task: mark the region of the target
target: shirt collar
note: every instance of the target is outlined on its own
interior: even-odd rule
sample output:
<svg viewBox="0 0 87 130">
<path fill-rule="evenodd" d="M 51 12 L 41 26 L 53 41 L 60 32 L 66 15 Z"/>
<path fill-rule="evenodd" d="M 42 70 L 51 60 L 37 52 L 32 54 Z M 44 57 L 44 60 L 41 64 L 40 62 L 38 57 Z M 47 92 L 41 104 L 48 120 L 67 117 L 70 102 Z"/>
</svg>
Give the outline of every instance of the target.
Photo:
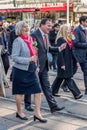
<svg viewBox="0 0 87 130">
<path fill-rule="evenodd" d="M 44 38 L 44 34 L 45 35 L 43 31 L 39 28 L 40 31 L 43 38 Z"/>
<path fill-rule="evenodd" d="M 87 28 L 82 25 L 80 25 L 83 30 L 84 30 L 86 29 Z"/>
</svg>

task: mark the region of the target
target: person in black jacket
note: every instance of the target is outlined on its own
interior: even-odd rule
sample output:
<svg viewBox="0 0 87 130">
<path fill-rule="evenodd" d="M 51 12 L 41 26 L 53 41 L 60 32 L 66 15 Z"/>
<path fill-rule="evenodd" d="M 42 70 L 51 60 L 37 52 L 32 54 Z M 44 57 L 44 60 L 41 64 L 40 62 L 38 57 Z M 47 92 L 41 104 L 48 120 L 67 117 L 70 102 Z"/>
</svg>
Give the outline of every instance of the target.
<svg viewBox="0 0 87 130">
<path fill-rule="evenodd" d="M 57 34 L 60 28 L 60 26 L 63 24 L 59 24 L 58 23 L 54 24 L 53 28 L 49 33 L 49 37 L 50 45 L 55 47 L 56 46 L 55 42 Z M 50 69 L 51 68 L 53 64 L 53 70 L 56 71 L 57 63 L 57 53 L 53 53 L 52 51 L 52 55 L 53 59 L 52 63 L 50 63 L 49 67 L 50 65 Z M 66 84 L 66 82 L 64 82 L 61 87 L 62 88 L 64 92 L 69 92 L 69 90 Z"/>
<path fill-rule="evenodd" d="M 82 97 L 82 95 L 80 91 L 72 78 L 73 76 L 73 63 L 72 48 L 72 39 L 69 39 L 71 35 L 70 32 L 69 30 L 68 32 L 68 26 L 66 25 L 62 25 L 60 28 L 60 29 L 57 35 L 56 42 L 57 46 L 59 46 L 63 44 L 64 43 L 66 43 L 67 44 L 65 50 L 64 50 L 60 53 L 58 53 L 58 59 L 57 66 L 58 66 L 57 70 L 58 68 L 57 72 L 57 76 L 54 81 L 52 85 L 52 91 L 53 95 L 56 95 L 58 92 L 61 85 L 64 80 L 65 80 L 69 89 L 72 93 L 75 99 L 78 99 Z"/>
<path fill-rule="evenodd" d="M 50 45 L 54 47 L 56 46 L 55 42 L 56 36 L 59 30 L 60 26 L 60 24 L 59 26 L 57 22 L 56 24 L 54 24 L 53 28 L 49 33 L 49 37 Z M 53 69 L 55 72 L 56 68 L 57 56 L 57 53 L 52 53 L 53 60 L 50 66 L 50 69 L 53 65 Z"/>
<path fill-rule="evenodd" d="M 17 35 L 15 33 L 15 29 L 13 29 L 10 33 L 10 35 L 8 45 L 8 49 L 10 56 L 12 54 L 12 50 L 13 42 L 17 37 Z"/>
<path fill-rule="evenodd" d="M 48 77 L 48 72 L 49 68 L 48 63 L 48 59 L 47 55 L 48 51 L 51 52 L 61 53 L 59 52 L 64 49 L 65 49 L 66 45 L 67 44 L 64 44 L 59 47 L 52 47 L 48 46 L 49 40 L 48 42 L 47 36 L 49 35 L 47 35 L 52 28 L 52 20 L 48 18 L 43 18 L 40 23 L 40 27 L 33 33 L 31 35 L 33 40 L 34 39 L 35 39 L 37 43 L 38 53 L 39 66 L 40 70 L 38 74 L 39 74 L 39 77 L 41 85 L 43 91 L 47 101 L 50 108 L 51 112 L 52 113 L 56 111 L 59 111 L 65 108 L 63 107 L 59 108 L 61 107 L 58 106 L 56 101 L 52 95 L 52 91 L 50 87 L 50 83 Z"/>
<path fill-rule="evenodd" d="M 5 74 L 7 74 L 9 67 L 10 67 L 8 53 L 7 42 L 6 31 L 3 27 L 3 18 L 4 17 L 0 16 L 0 30 L 3 30 L 1 31 L 0 40 L 0 45 L 1 43 L 3 47 L 2 48 L 1 52 L 1 56 L 3 63 L 5 71 Z"/>
<path fill-rule="evenodd" d="M 74 32 L 75 38 L 75 40 L 73 40 L 73 44 L 74 42 L 73 47 L 73 52 L 75 57 L 80 64 L 82 72 L 83 72 L 85 87 L 85 93 L 87 96 L 87 29 L 86 31 L 87 25 L 87 16 L 82 16 L 79 18 L 79 22 L 80 24 L 75 28 Z"/>
</svg>

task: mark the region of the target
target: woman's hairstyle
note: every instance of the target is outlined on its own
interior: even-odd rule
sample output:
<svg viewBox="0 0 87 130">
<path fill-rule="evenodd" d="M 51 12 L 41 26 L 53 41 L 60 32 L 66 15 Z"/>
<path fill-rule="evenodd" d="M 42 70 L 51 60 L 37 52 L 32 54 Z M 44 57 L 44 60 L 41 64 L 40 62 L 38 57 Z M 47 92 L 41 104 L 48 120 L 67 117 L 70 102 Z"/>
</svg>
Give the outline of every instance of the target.
<svg viewBox="0 0 87 130">
<path fill-rule="evenodd" d="M 67 34 L 66 31 L 68 31 L 69 27 L 66 25 L 61 25 L 56 37 L 55 43 L 57 43 L 57 40 L 61 37 L 66 38 Z"/>
<path fill-rule="evenodd" d="M 23 26 L 27 23 L 24 21 L 20 21 L 16 23 L 15 30 L 16 35 L 21 35 L 22 34 L 22 30 Z"/>
</svg>

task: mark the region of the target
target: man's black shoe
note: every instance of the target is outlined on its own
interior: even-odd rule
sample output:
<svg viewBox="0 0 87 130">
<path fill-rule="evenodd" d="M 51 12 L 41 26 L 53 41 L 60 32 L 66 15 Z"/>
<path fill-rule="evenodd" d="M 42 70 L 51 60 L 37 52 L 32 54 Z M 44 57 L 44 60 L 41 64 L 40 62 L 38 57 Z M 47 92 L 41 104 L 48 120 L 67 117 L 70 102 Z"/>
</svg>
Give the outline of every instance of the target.
<svg viewBox="0 0 87 130">
<path fill-rule="evenodd" d="M 58 107 L 53 109 L 52 108 L 51 113 L 52 113 L 60 111 L 64 109 L 66 107 Z"/>
<path fill-rule="evenodd" d="M 34 109 L 30 106 L 25 106 L 25 109 L 28 111 L 32 111 L 33 113 Z"/>
<path fill-rule="evenodd" d="M 51 94 L 56 97 L 60 97 L 60 95 L 56 94 Z"/>
<path fill-rule="evenodd" d="M 64 92 L 70 92 L 70 91 L 67 86 L 61 86 L 61 88 L 62 88 Z"/>
<path fill-rule="evenodd" d="M 80 94 L 77 96 L 75 96 L 75 99 L 79 99 L 84 95 Z"/>
</svg>

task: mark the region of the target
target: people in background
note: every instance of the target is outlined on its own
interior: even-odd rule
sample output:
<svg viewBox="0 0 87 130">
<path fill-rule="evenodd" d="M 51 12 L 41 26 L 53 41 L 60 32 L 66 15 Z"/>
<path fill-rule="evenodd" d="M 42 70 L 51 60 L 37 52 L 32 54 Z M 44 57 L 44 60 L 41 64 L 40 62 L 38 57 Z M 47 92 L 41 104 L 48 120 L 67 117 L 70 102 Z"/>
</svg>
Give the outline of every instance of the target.
<svg viewBox="0 0 87 130">
<path fill-rule="evenodd" d="M 53 28 L 49 33 L 49 37 L 50 45 L 54 47 L 56 46 L 55 42 L 56 36 L 59 30 L 60 26 L 57 22 L 56 24 L 54 24 Z M 52 53 L 53 60 L 51 64 L 50 63 L 50 68 L 51 70 L 53 66 L 53 71 L 57 71 L 56 70 L 57 63 L 56 65 L 57 61 L 57 53 Z"/>
<path fill-rule="evenodd" d="M 30 29 L 30 34 L 32 34 L 36 29 L 35 25 L 34 23 Z"/>
<path fill-rule="evenodd" d="M 5 73 L 6 75 L 10 66 L 9 60 L 8 53 L 7 41 L 6 32 L 4 28 L 3 27 L 3 18 L 4 17 L 0 16 L 0 30 L 2 30 L 1 33 L 0 38 L 1 36 L 1 43 L 0 44 L 2 44 L 3 48 L 2 46 L 1 55 L 2 59 L 5 71 Z"/>
</svg>

